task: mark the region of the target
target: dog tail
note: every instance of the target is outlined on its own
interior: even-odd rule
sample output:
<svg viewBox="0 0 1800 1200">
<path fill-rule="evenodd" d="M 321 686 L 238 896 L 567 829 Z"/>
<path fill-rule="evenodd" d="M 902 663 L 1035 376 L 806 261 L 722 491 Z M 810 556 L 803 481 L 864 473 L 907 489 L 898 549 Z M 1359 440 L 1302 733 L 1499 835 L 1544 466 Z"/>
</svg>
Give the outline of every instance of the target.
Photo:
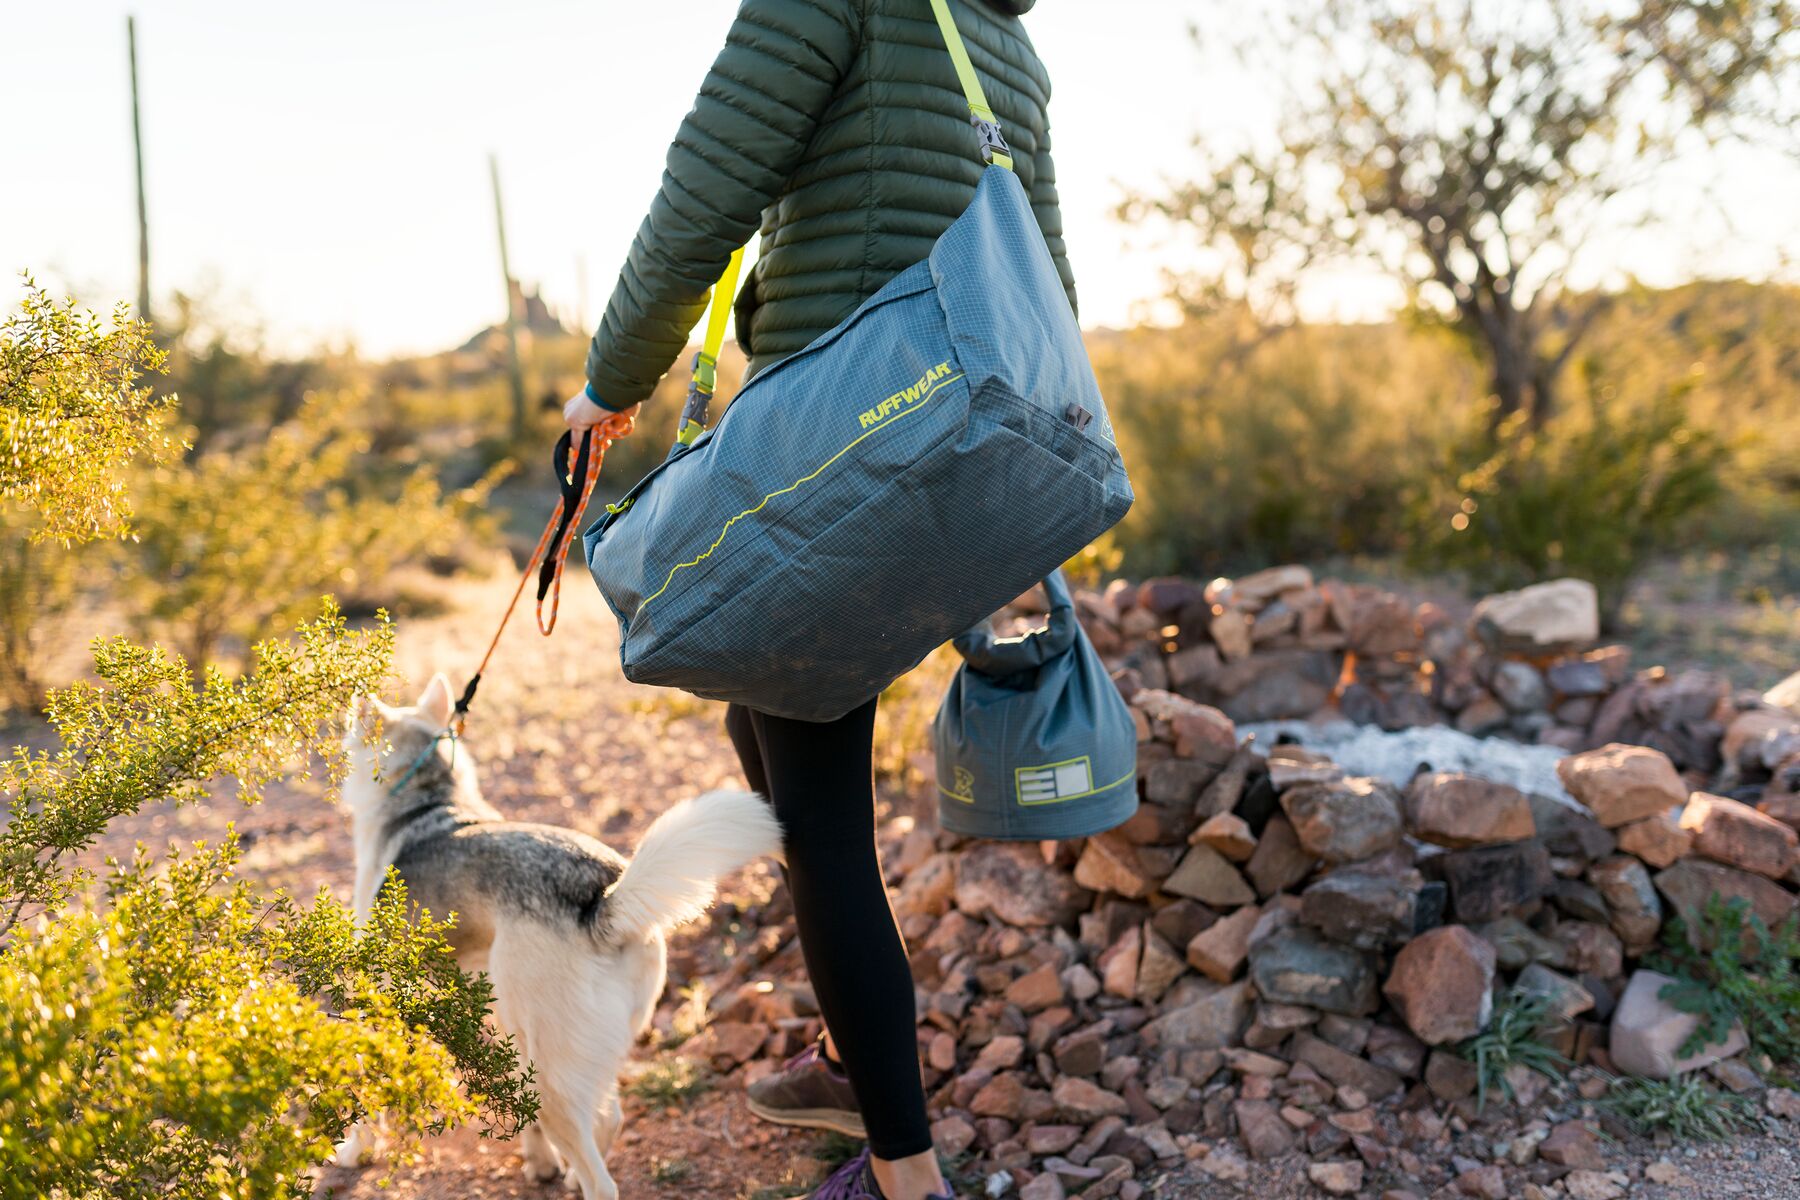
<svg viewBox="0 0 1800 1200">
<path fill-rule="evenodd" d="M 782 831 L 769 805 L 753 792 L 714 791 L 680 802 L 658 817 L 645 833 L 627 867 L 605 899 L 599 931 L 609 940 L 638 940 L 658 929 L 671 929 L 701 915 L 713 899 L 716 880 L 759 856 L 780 854 Z"/>
</svg>

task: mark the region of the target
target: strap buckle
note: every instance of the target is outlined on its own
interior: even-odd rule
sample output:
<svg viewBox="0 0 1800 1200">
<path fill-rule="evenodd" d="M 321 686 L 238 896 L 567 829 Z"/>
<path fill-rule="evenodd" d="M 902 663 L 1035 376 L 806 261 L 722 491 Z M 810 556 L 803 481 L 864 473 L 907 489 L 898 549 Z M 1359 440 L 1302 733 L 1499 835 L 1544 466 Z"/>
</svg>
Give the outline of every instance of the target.
<svg viewBox="0 0 1800 1200">
<path fill-rule="evenodd" d="M 716 387 L 717 357 L 702 350 L 696 353 L 676 439 L 677 447 L 690 446 L 705 429 L 709 415 L 710 402 Z"/>
<path fill-rule="evenodd" d="M 971 111 L 970 120 L 980 136 L 982 157 L 985 162 L 992 165 L 998 160 L 1000 165 L 1011 168 L 1012 161 L 1010 148 L 1004 137 L 1000 124 L 991 113 L 984 117 L 980 112 Z"/>
</svg>

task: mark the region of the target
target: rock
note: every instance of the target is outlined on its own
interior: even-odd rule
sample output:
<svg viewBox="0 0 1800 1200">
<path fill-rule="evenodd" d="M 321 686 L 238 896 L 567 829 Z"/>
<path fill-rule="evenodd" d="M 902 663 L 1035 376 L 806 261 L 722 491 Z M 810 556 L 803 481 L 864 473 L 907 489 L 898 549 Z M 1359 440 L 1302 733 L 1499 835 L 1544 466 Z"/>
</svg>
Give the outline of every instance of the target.
<svg viewBox="0 0 1800 1200">
<path fill-rule="evenodd" d="M 1268 1101 L 1250 1100 L 1239 1100 L 1231 1107 L 1238 1124 L 1239 1137 L 1252 1158 L 1263 1160 L 1280 1157 L 1296 1148 L 1298 1140 L 1293 1128 L 1282 1119 L 1278 1107 Z"/>
<path fill-rule="evenodd" d="M 1309 875 L 1318 859 L 1302 846 L 1291 822 L 1284 816 L 1277 814 L 1271 818 L 1260 834 L 1256 849 L 1245 867 L 1245 873 L 1254 885 L 1259 896 L 1266 898 L 1295 886 Z"/>
<path fill-rule="evenodd" d="M 1776 928 L 1794 911 L 1796 898 L 1782 887 L 1761 876 L 1695 858 L 1687 858 L 1655 875 L 1652 880 L 1661 894 L 1692 929 L 1703 911 L 1708 897 L 1715 892 L 1726 900 L 1742 898 L 1770 929 Z"/>
<path fill-rule="evenodd" d="M 1606 903 L 1608 923 L 1628 947 L 1640 951 L 1655 943 L 1662 925 L 1662 908 L 1649 872 L 1641 861 L 1628 855 L 1618 855 L 1596 864 L 1588 871 L 1588 879 Z"/>
<path fill-rule="evenodd" d="M 1174 735 L 1176 752 L 1180 758 L 1200 760 L 1220 769 L 1229 762 L 1238 748 L 1235 726 L 1230 718 L 1216 708 L 1195 702 L 1189 707 L 1175 713 L 1170 719 L 1171 730 Z"/>
<path fill-rule="evenodd" d="M 1409 1033 L 1385 1024 L 1377 1024 L 1372 1027 L 1366 1051 L 1369 1061 L 1407 1078 L 1419 1078 L 1426 1056 L 1426 1047 Z"/>
<path fill-rule="evenodd" d="M 1580 1120 L 1569 1120 L 1556 1125 L 1539 1145 L 1538 1156 L 1553 1164 L 1567 1168 L 1600 1171 L 1605 1170 L 1605 1158 L 1598 1140 L 1586 1123 Z"/>
<path fill-rule="evenodd" d="M 1475 1064 L 1456 1055 L 1442 1050 L 1432 1050 L 1425 1068 L 1424 1081 L 1433 1095 L 1444 1101 L 1451 1102 L 1475 1095 L 1479 1088 L 1480 1076 Z"/>
<path fill-rule="evenodd" d="M 1406 941 L 1415 932 L 1415 903 L 1422 881 L 1415 870 L 1399 874 L 1366 872 L 1347 867 L 1333 872 L 1310 885 L 1301 896 L 1300 921 L 1323 932 L 1327 937 L 1362 950 L 1373 951 Z"/>
<path fill-rule="evenodd" d="M 1132 926 L 1118 937 L 1097 959 L 1103 992 L 1125 999 L 1133 999 L 1137 993 L 1137 978 L 1142 952 L 1142 932 L 1140 927 Z"/>
<path fill-rule="evenodd" d="M 995 1077 L 980 1088 L 969 1102 L 969 1111 L 978 1117 L 996 1117 L 1011 1121 L 1019 1118 L 1024 1107 L 1026 1087 L 1020 1075 L 1009 1072 Z"/>
<path fill-rule="evenodd" d="M 1679 814 L 1672 809 L 1619 828 L 1618 848 L 1641 859 L 1650 866 L 1659 869 L 1668 867 L 1686 856 L 1692 850 L 1693 834 L 1682 826 Z"/>
<path fill-rule="evenodd" d="M 1440 874 L 1449 889 L 1451 908 L 1457 920 L 1469 924 L 1480 924 L 1520 913 L 1537 905 L 1555 882 L 1549 855 L 1541 843 L 1531 841 L 1447 852 L 1420 865 Z"/>
<path fill-rule="evenodd" d="M 1534 793 L 1528 799 L 1538 839 L 1543 842 L 1553 856 L 1591 861 L 1606 857 L 1618 850 L 1618 841 L 1614 834 L 1592 818 L 1585 808 L 1580 808 L 1553 797 Z"/>
<path fill-rule="evenodd" d="M 1778 879 L 1784 877 L 1793 866 L 1800 846 L 1800 836 L 1789 826 L 1742 803 L 1703 792 L 1695 792 L 1680 817 L 1681 827 L 1693 835 L 1693 852 L 1733 867 Z"/>
<path fill-rule="evenodd" d="M 1188 840 L 1193 844 L 1208 846 L 1233 863 L 1246 863 L 1255 851 L 1257 841 L 1247 822 L 1232 812 L 1220 812 L 1207 819 L 1193 831 Z"/>
<path fill-rule="evenodd" d="M 1140 1033 L 1148 1045 L 1159 1049 L 1196 1050 L 1218 1050 L 1235 1044 L 1251 1017 L 1252 999 L 1249 987 L 1241 981 L 1201 994 L 1199 998 L 1160 1016 L 1145 1025 Z"/>
<path fill-rule="evenodd" d="M 1390 784 L 1378 779 L 1357 777 L 1322 783 L 1304 784 L 1284 792 L 1279 799 L 1303 848 L 1313 856 L 1337 863 L 1351 862 L 1376 856 L 1400 844 L 1402 829 L 1398 793 Z"/>
<path fill-rule="evenodd" d="M 1545 680 L 1553 691 L 1566 698 L 1590 698 L 1604 695 L 1611 687 L 1605 665 L 1591 658 L 1563 658 L 1551 663 L 1545 672 Z"/>
<path fill-rule="evenodd" d="M 1066 1192 L 1059 1176 L 1053 1171 L 1044 1171 L 1034 1177 L 1019 1190 L 1019 1200 L 1065 1200 Z M 952 1153 L 944 1149 L 941 1143 L 934 1143 L 940 1153 Z"/>
<path fill-rule="evenodd" d="M 1578 982 L 1554 971 L 1540 963 L 1532 963 L 1521 971 L 1514 985 L 1519 992 L 1529 995 L 1542 997 L 1548 1002 L 1549 1010 L 1557 1019 L 1567 1022 L 1582 1014 L 1594 1010 L 1595 997 Z"/>
<path fill-rule="evenodd" d="M 1304 565 L 1291 564 L 1262 569 L 1249 575 L 1230 580 L 1223 602 L 1247 608 L 1259 608 L 1284 592 L 1306 590 L 1314 587 L 1314 578 L 1310 569 Z M 1221 598 L 1215 595 L 1215 603 Z"/>
<path fill-rule="evenodd" d="M 1290 1053 L 1295 1064 L 1303 1064 L 1336 1086 L 1352 1088 L 1373 1100 L 1380 1100 L 1404 1088 L 1404 1080 L 1394 1072 L 1339 1049 L 1312 1035 L 1302 1032 L 1294 1035 Z"/>
<path fill-rule="evenodd" d="M 1563 1186 L 1570 1200 L 1620 1200 L 1627 1195 L 1628 1177 L 1621 1173 L 1602 1173 L 1597 1171 L 1575 1170 L 1563 1179 Z"/>
<path fill-rule="evenodd" d="M 1209 928 L 1221 918 L 1214 910 L 1191 899 L 1181 898 L 1164 905 L 1155 912 L 1151 919 L 1152 927 L 1173 946 L 1185 947 L 1195 936 Z"/>
<path fill-rule="evenodd" d="M 1325 1012 L 1361 1017 L 1373 1013 L 1378 1005 L 1373 964 L 1365 954 L 1329 941 L 1310 929 L 1291 926 L 1253 945 L 1250 952 L 1250 972 L 1259 996 L 1267 1002 L 1307 1006 Z"/>
<path fill-rule="evenodd" d="M 1066 871 L 1047 866 L 1034 844 L 980 841 L 961 855 L 956 864 L 955 906 L 966 915 L 977 918 L 990 912 L 1009 925 L 1032 928 L 1067 925 L 1091 903 L 1091 895 L 1077 885 Z"/>
<path fill-rule="evenodd" d="M 1623 942 L 1609 927 L 1595 923 L 1578 921 L 1564 921 L 1555 926 L 1552 938 L 1563 947 L 1561 961 L 1570 971 L 1588 974 L 1600 979 L 1611 979 L 1621 974 L 1623 967 Z"/>
<path fill-rule="evenodd" d="M 1196 845 L 1191 847 L 1174 872 L 1162 883 L 1162 890 L 1172 894 L 1190 897 L 1212 906 L 1226 908 L 1255 903 L 1256 894 L 1235 867 L 1218 851 L 1207 845 Z"/>
<path fill-rule="evenodd" d="M 1253 618 L 1247 613 L 1233 608 L 1215 614 L 1209 628 L 1209 632 L 1222 658 L 1227 662 L 1236 662 L 1246 659 L 1251 653 L 1253 646 L 1252 634 Z"/>
<path fill-rule="evenodd" d="M 1483 691 L 1460 708 L 1453 725 L 1460 732 L 1479 737 L 1487 735 L 1504 726 L 1509 721 L 1510 713 L 1496 697 Z"/>
<path fill-rule="evenodd" d="M 1144 799 L 1150 803 L 1165 806 L 1175 813 L 1184 815 L 1192 812 L 1196 799 L 1217 773 L 1217 769 L 1209 763 L 1192 759 L 1168 758 L 1141 767 L 1144 777 Z"/>
<path fill-rule="evenodd" d="M 1542 674 L 1528 663 L 1510 659 L 1498 665 L 1493 672 L 1490 687 L 1506 708 L 1513 713 L 1529 713 L 1544 710 L 1550 702 L 1550 691 Z"/>
<path fill-rule="evenodd" d="M 1125 1098 L 1106 1090 L 1089 1080 L 1077 1077 L 1061 1077 L 1052 1085 L 1051 1098 L 1057 1110 L 1067 1119 L 1087 1123 L 1108 1116 L 1123 1116 L 1129 1111 Z"/>
<path fill-rule="evenodd" d="M 1597 749 L 1566 757 L 1556 764 L 1557 775 L 1571 795 L 1590 809 L 1600 823 L 1608 828 L 1617 828 L 1681 806 L 1688 798 L 1687 788 L 1667 755 L 1641 746 L 1612 743 Z"/>
<path fill-rule="evenodd" d="M 1422 840 L 1453 849 L 1518 841 L 1533 837 L 1537 831 L 1531 805 L 1524 792 L 1507 785 L 1456 772 L 1432 772 L 1415 777 L 1405 792 L 1405 819 L 1408 832 Z"/>
<path fill-rule="evenodd" d="M 1609 922 L 1611 917 L 1610 911 L 1599 891 L 1589 884 L 1576 879 L 1558 878 L 1550 891 L 1549 898 L 1558 910 L 1576 919 L 1604 923 Z"/>
<path fill-rule="evenodd" d="M 1405 945 L 1395 957 L 1393 969 L 1383 990 L 1414 1035 L 1429 1046 L 1468 1039 L 1485 1028 L 1493 1013 L 1493 987 L 1497 962 L 1493 947 L 1462 926 L 1448 926 L 1424 934 Z"/>
<path fill-rule="evenodd" d="M 973 1125 L 963 1117 L 954 1115 L 932 1122 L 931 1129 L 933 1145 L 937 1152 L 953 1157 L 961 1155 L 975 1142 L 976 1131 Z"/>
<path fill-rule="evenodd" d="M 1261 909 L 1248 905 L 1225 917 L 1193 937 L 1186 946 L 1186 960 L 1203 974 L 1220 983 L 1230 983 L 1241 972 L 1248 957 L 1250 936 L 1261 916 Z"/>
<path fill-rule="evenodd" d="M 1221 1147 L 1199 1160 L 1199 1168 L 1208 1175 L 1225 1183 L 1243 1184 L 1249 1179 L 1250 1170 L 1248 1162 L 1235 1151 Z"/>
<path fill-rule="evenodd" d="M 1689 1057 L 1680 1057 L 1679 1049 L 1699 1025 L 1699 1017 L 1678 1010 L 1659 995 L 1664 988 L 1677 982 L 1674 978 L 1642 968 L 1633 974 L 1613 1015 L 1608 1052 L 1619 1072 L 1662 1081 L 1740 1053 L 1748 1044 L 1742 1025 L 1734 1024 L 1724 1044 L 1709 1046 Z"/>
<path fill-rule="evenodd" d="M 1113 893 L 1135 899 L 1148 896 L 1155 886 L 1155 882 L 1148 874 L 1136 848 L 1115 831 L 1086 839 L 1074 872 L 1075 883 L 1092 891 Z"/>
<path fill-rule="evenodd" d="M 1800 1121 L 1800 1093 L 1786 1088 L 1772 1088 L 1765 1094 L 1764 1105 L 1768 1112 L 1779 1119 L 1791 1121 Z"/>
<path fill-rule="evenodd" d="M 1058 1071 L 1067 1076 L 1085 1076 L 1098 1075 L 1105 1062 L 1105 1044 L 1107 1035 L 1111 1031 L 1109 1022 L 1101 1022 L 1059 1037 L 1051 1046 L 1050 1053 Z"/>
<path fill-rule="evenodd" d="M 1229 661 L 1213 681 L 1214 697 L 1226 715 L 1239 722 L 1253 722 L 1306 717 L 1329 703 L 1340 673 L 1339 656 L 1328 651 L 1297 649 L 1272 649 L 1234 663 Z"/>
<path fill-rule="evenodd" d="M 1364 1167 L 1363 1162 L 1351 1160 L 1310 1163 L 1307 1169 L 1308 1179 L 1327 1194 L 1338 1196 L 1350 1196 L 1358 1192 L 1363 1186 Z"/>
<path fill-rule="evenodd" d="M 1054 963 L 1046 963 L 1012 981 L 1005 990 L 1004 997 L 1008 1003 L 1016 1005 L 1028 1014 L 1062 1003 L 1064 996 L 1062 981 Z"/>
<path fill-rule="evenodd" d="M 1567 951 L 1561 944 L 1533 929 L 1522 921 L 1510 917 L 1472 927 L 1477 934 L 1495 948 L 1499 966 L 1506 971 L 1518 971 L 1533 962 L 1542 962 L 1552 966 L 1567 967 Z"/>
<path fill-rule="evenodd" d="M 1543 656 L 1588 646 L 1599 638 L 1599 613 L 1597 593 L 1592 583 L 1574 579 L 1560 579 L 1486 597 L 1477 604 L 1470 620 L 1475 635 L 1486 645 L 1502 652 L 1515 652 Z"/>
<path fill-rule="evenodd" d="M 956 856 L 946 852 L 938 852 L 931 855 L 908 873 L 894 900 L 895 913 L 901 917 L 917 913 L 937 918 L 948 911 L 954 900 L 956 877 Z"/>
<path fill-rule="evenodd" d="M 1147 923 L 1143 929 L 1143 947 L 1136 984 L 1136 998 L 1153 1004 L 1186 970 L 1185 960 Z"/>
</svg>

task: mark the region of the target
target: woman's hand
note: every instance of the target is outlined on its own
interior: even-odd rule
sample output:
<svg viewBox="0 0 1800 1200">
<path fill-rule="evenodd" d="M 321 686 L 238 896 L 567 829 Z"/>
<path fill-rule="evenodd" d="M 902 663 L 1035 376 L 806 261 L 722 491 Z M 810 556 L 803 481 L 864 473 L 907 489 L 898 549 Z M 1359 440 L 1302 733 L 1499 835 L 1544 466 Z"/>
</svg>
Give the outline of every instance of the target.
<svg viewBox="0 0 1800 1200">
<path fill-rule="evenodd" d="M 563 411 L 564 421 L 571 430 L 577 433 L 592 428 L 617 415 L 616 411 L 599 404 L 594 400 L 590 391 L 584 386 L 583 390 L 567 401 Z"/>
</svg>

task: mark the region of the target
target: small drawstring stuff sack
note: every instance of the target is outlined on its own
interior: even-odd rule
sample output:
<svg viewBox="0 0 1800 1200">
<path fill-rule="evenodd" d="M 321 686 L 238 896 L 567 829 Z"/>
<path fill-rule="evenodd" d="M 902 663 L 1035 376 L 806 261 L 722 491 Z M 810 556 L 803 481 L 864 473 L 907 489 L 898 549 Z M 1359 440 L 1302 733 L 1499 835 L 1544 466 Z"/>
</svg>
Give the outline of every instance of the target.
<svg viewBox="0 0 1800 1200">
<path fill-rule="evenodd" d="M 965 660 L 952 680 L 934 722 L 941 828 L 958 834 L 1001 840 L 1048 840 L 1090 836 L 1115 827 L 1131 817 L 1137 808 L 1136 733 L 1131 714 L 1079 623 L 1067 586 L 1058 570 L 1043 580 L 1050 607 L 1047 626 L 1018 637 L 997 638 L 988 620 L 959 636 L 952 643 Z"/>
</svg>

